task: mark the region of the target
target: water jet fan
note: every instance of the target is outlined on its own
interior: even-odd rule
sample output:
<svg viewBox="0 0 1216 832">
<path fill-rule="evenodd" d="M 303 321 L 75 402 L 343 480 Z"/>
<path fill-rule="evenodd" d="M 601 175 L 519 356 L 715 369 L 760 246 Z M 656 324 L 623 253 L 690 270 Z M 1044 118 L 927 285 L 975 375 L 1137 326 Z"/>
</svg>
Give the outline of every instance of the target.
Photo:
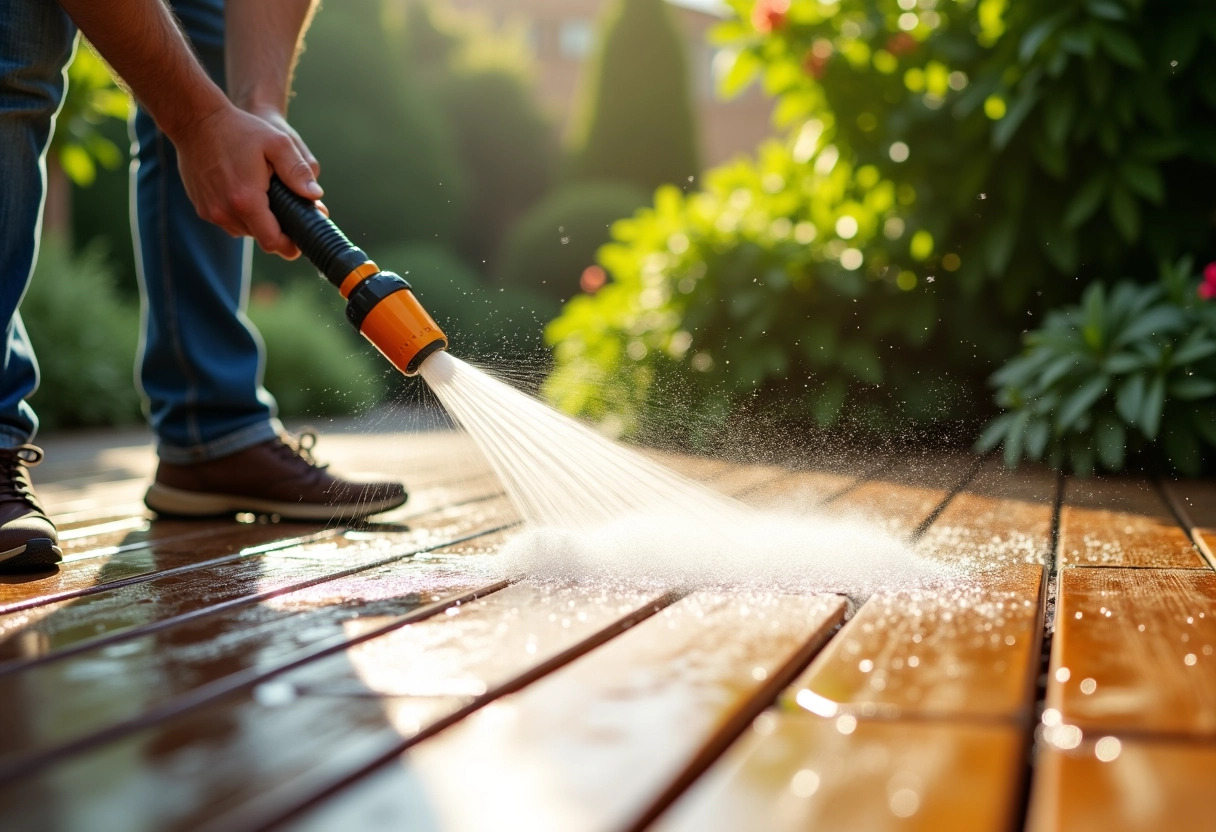
<svg viewBox="0 0 1216 832">
<path fill-rule="evenodd" d="M 395 273 L 382 270 L 358 247 L 310 200 L 294 193 L 276 176 L 272 176 L 268 195 L 270 207 L 283 230 L 305 257 L 347 300 L 346 316 L 355 328 L 405 376 L 417 375 L 422 364 L 429 356 L 448 347 L 447 338 L 438 325 L 416 298 L 409 283 Z"/>
</svg>

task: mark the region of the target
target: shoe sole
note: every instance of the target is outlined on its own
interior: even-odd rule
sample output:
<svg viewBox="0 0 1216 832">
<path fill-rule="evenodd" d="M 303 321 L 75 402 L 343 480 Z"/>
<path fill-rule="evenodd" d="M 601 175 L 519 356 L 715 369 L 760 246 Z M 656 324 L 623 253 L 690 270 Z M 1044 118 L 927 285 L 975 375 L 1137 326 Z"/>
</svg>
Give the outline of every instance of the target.
<svg viewBox="0 0 1216 832">
<path fill-rule="evenodd" d="M 322 504 L 266 500 L 235 495 L 188 491 L 154 483 L 145 495 L 145 504 L 160 515 L 184 517 L 214 517 L 240 513 L 273 514 L 285 519 L 297 520 L 328 521 L 359 519 L 404 505 L 409 495 L 372 500 L 351 504 Z"/>
<path fill-rule="evenodd" d="M 55 567 L 62 559 L 62 550 L 51 538 L 32 538 L 22 545 L 0 553 L 0 572 L 41 571 Z"/>
</svg>

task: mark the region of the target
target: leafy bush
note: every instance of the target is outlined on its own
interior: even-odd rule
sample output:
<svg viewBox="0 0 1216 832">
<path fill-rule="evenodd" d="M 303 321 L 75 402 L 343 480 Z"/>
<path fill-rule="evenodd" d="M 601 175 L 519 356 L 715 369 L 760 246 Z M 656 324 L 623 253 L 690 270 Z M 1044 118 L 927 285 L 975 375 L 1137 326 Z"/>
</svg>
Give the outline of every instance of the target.
<svg viewBox="0 0 1216 832">
<path fill-rule="evenodd" d="M 913 411 L 931 413 L 951 387 L 949 378 L 916 371 L 906 378 L 885 371 L 890 349 L 924 345 L 935 322 L 930 296 L 870 286 L 834 230 L 844 215 L 857 223 L 849 241 L 858 246 L 879 233 L 895 208 L 896 192 L 871 170 L 858 176 L 843 162 L 822 173 L 795 161 L 783 144 L 768 145 L 757 162 L 741 161 L 708 173 L 701 192 L 686 196 L 673 186 L 658 191 L 654 206 L 612 226 L 613 242 L 599 250 L 599 257 L 614 279 L 595 295 L 575 298 L 546 332 L 556 347 L 557 366 L 545 392 L 562 408 L 594 418 L 621 421 L 628 432 L 655 421 L 672 400 L 684 402 L 689 411 L 716 415 L 719 421 L 757 395 L 770 406 L 798 411 L 824 427 L 837 421 L 847 394 L 875 406 L 885 399 L 877 384 L 885 381 L 907 394 Z M 884 304 L 859 317 L 855 300 L 866 293 L 886 295 Z"/>
<path fill-rule="evenodd" d="M 681 40 L 666 3 L 661 0 L 616 0 L 607 7 L 594 62 L 583 96 L 572 168 L 575 178 L 585 180 L 618 180 L 632 182 L 649 190 L 665 183 L 682 183 L 700 172 L 693 112 L 689 98 L 689 73 Z"/>
<path fill-rule="evenodd" d="M 396 271 L 411 283 L 419 300 L 449 337 L 452 351 L 463 358 L 484 361 L 533 359 L 542 348 L 541 339 L 544 323 L 557 314 L 558 304 L 544 295 L 517 288 L 491 287 L 468 265 L 441 245 L 423 243 L 391 248 L 377 255 L 380 267 Z"/>
<path fill-rule="evenodd" d="M 1143 455 L 1159 445 L 1172 467 L 1190 476 L 1200 472 L 1204 446 L 1216 448 L 1216 302 L 1200 300 L 1187 259 L 1174 267 L 1163 269 L 1161 283 L 1144 287 L 1124 281 L 1108 292 L 1100 282 L 1088 286 L 1082 304 L 1049 313 L 1043 327 L 1025 335 L 1026 349 L 992 376 L 998 403 L 1008 411 L 990 424 L 977 444 L 981 452 L 1002 444 L 1006 461 L 1012 467 L 1022 456 L 1088 475 L 1099 465 L 1114 472 L 1123 469 L 1129 454 Z"/>
<path fill-rule="evenodd" d="M 1117 267 L 1144 274 L 1157 262 L 1192 252 L 1209 260 L 1216 252 L 1212 224 L 1216 161 L 1212 141 L 1216 56 L 1202 45 L 1216 37 L 1216 7 L 1189 1 L 1158 15 L 1136 0 L 1096 0 L 1087 3 L 989 0 L 905 9 L 893 0 L 729 0 L 736 15 L 716 35 L 735 61 L 723 84 L 732 92 L 758 78 L 779 100 L 774 116 L 788 135 L 761 148 L 756 159 L 732 163 L 704 176 L 700 194 L 659 193 L 653 208 L 617 225 L 600 259 L 615 281 L 594 297 L 573 301 L 550 329 L 558 364 L 547 391 L 562 407 L 597 418 L 622 416 L 635 429 L 648 409 L 687 389 L 700 412 L 730 413 L 746 402 L 784 409 L 805 422 L 829 425 L 847 414 L 884 430 L 907 428 L 909 421 L 947 425 L 975 417 L 984 380 L 995 363 L 1012 353 L 1029 318 L 1079 297 L 1087 280 Z"/>
<path fill-rule="evenodd" d="M 248 315 L 261 333 L 266 347 L 265 385 L 276 398 L 281 417 L 308 417 L 357 413 L 378 403 L 383 389 L 381 378 L 388 366 L 371 345 L 354 334 L 345 317 L 343 300 L 328 285 L 318 280 L 295 283 L 282 290 L 264 283 L 252 295 Z"/>
<path fill-rule="evenodd" d="M 140 418 L 140 405 L 133 374 L 139 327 L 138 308 L 115 292 L 115 276 L 103 245 L 95 244 L 74 255 L 67 241 L 48 235 L 43 239 L 33 280 L 19 308 L 40 365 L 40 388 L 30 399 L 45 429 L 132 423 Z"/>
<path fill-rule="evenodd" d="M 631 184 L 607 182 L 569 184 L 554 191 L 518 221 L 505 242 L 498 278 L 504 287 L 534 291 L 564 301 L 578 294 L 580 277 L 585 268 L 594 264 L 596 250 L 610 238 L 609 229 L 613 222 L 632 213 L 649 201 L 645 193 Z"/>
<path fill-rule="evenodd" d="M 1095 0 L 1080 2 L 983 0 L 907 10 L 892 1 L 844 0 L 837 5 L 795 0 L 785 15 L 767 19 L 751 16 L 753 0 L 730 0 L 739 18 L 721 27 L 717 36 L 740 51 L 726 85 L 734 90 L 761 74 L 767 90 L 782 99 L 775 116 L 781 124 L 818 131 L 845 159 L 876 166 L 883 177 L 908 190 L 904 214 L 908 233 L 896 239 L 892 251 L 941 274 L 947 252 L 960 258 L 949 279 L 974 293 L 985 280 L 1000 280 L 998 297 L 1017 314 L 1043 290 L 1043 305 L 1077 297 L 1076 276 L 1097 277 L 1115 268 L 1151 275 L 1159 260 L 1212 251 L 1211 194 L 1215 174 L 1216 56 L 1202 45 L 1216 41 L 1216 8 L 1200 0 L 1184 0 L 1162 13 L 1139 0 Z M 911 232 L 925 231 L 932 243 L 924 258 L 908 257 Z"/>
<path fill-rule="evenodd" d="M 310 30 L 295 82 L 297 94 L 291 107 L 290 118 L 322 165 L 321 181 L 326 190 L 325 200 L 338 222 L 366 249 L 411 240 L 453 239 L 465 214 L 468 194 L 449 123 L 440 108 L 402 68 L 401 46 L 381 22 L 381 4 L 375 0 L 348 0 L 325 7 Z M 283 275 L 287 269 L 268 257 L 259 261 L 259 272 Z"/>
<path fill-rule="evenodd" d="M 403 56 L 405 72 L 418 83 L 448 123 L 467 190 L 474 197 L 465 201 L 463 213 L 451 245 L 468 261 L 487 274 L 494 269 L 494 258 L 511 224 L 553 186 L 560 158 L 554 128 L 540 112 L 530 85 L 531 60 L 521 42 L 502 32 L 491 32 L 477 17 L 422 2 L 410 4 L 405 11 Z"/>
</svg>

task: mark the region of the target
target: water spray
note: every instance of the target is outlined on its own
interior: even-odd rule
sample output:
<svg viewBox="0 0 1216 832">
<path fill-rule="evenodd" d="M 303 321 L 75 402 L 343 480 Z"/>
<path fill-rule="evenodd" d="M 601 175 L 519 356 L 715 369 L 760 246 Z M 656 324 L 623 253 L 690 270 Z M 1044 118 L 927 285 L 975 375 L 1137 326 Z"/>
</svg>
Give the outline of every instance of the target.
<svg viewBox="0 0 1216 832">
<path fill-rule="evenodd" d="M 332 222 L 311 200 L 295 194 L 276 176 L 272 176 L 269 191 L 269 205 L 284 232 L 318 270 L 347 300 L 346 317 L 357 330 L 405 376 L 416 376 L 427 357 L 448 347 L 447 337 L 415 296 L 409 283 L 394 272 L 383 271 Z"/>
</svg>

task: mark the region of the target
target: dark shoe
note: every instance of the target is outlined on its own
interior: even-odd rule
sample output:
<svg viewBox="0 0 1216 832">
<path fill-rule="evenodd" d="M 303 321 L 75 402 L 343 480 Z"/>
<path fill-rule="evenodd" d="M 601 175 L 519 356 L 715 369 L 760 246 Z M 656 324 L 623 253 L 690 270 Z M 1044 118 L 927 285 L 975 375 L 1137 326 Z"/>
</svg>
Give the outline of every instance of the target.
<svg viewBox="0 0 1216 832">
<path fill-rule="evenodd" d="M 63 559 L 57 534 L 53 523 L 46 515 L 31 485 L 28 468 L 38 464 L 43 458 L 42 449 L 31 445 L 27 445 L 17 448 L 0 448 L 0 571 L 9 572 L 37 571 L 51 568 Z"/>
<path fill-rule="evenodd" d="M 342 521 L 360 518 L 398 507 L 406 501 L 407 494 L 403 484 L 390 482 L 355 482 L 339 479 L 327 473 L 326 466 L 317 464 L 311 452 L 316 440 L 316 433 L 304 432 L 298 440 L 288 437 L 275 438 L 223 458 L 200 463 L 179 465 L 160 461 L 153 484 L 145 496 L 145 504 L 160 515 L 196 517 L 226 515 L 244 512 L 277 515 L 288 520 Z"/>
</svg>

